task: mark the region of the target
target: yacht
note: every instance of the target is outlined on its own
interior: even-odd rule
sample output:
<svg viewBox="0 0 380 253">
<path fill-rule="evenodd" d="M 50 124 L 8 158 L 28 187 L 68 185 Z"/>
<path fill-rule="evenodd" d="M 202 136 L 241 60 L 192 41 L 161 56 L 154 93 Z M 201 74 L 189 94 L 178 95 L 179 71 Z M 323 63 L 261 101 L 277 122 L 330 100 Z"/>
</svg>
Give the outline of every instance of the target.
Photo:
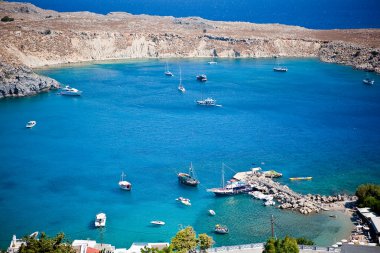
<svg viewBox="0 0 380 253">
<path fill-rule="evenodd" d="M 96 215 L 95 223 L 95 227 L 105 227 L 106 223 L 106 214 L 104 213 L 100 213 Z"/>
<path fill-rule="evenodd" d="M 202 75 L 198 75 L 197 74 L 196 79 L 201 82 L 206 82 L 207 80 L 207 76 L 204 74 L 200 74 Z"/>
<path fill-rule="evenodd" d="M 375 81 L 374 80 L 369 78 L 365 78 L 364 80 L 363 78 L 363 83 L 369 85 L 373 85 Z"/>
<path fill-rule="evenodd" d="M 61 95 L 76 96 L 80 96 L 82 93 L 83 92 L 78 90 L 78 89 L 70 87 L 71 86 L 64 86 L 66 87 L 62 88 L 60 93 Z"/>
<path fill-rule="evenodd" d="M 287 72 L 288 70 L 288 68 L 286 67 L 275 67 L 274 66 L 273 71 L 278 72 Z"/>
<path fill-rule="evenodd" d="M 229 230 L 227 226 L 218 224 L 215 227 L 214 232 L 220 234 L 228 234 L 229 232 Z"/>
<path fill-rule="evenodd" d="M 124 176 L 125 176 L 124 172 L 122 172 L 120 181 L 119 182 L 119 187 L 123 190 L 131 191 L 129 190 L 131 190 L 132 184 L 129 182 L 124 180 Z"/>
<path fill-rule="evenodd" d="M 157 220 L 152 221 L 150 223 L 154 225 L 161 225 L 159 226 L 165 225 L 165 222 Z"/>
<path fill-rule="evenodd" d="M 178 90 L 183 93 L 187 92 L 186 91 L 186 90 L 182 83 L 181 68 L 180 70 L 180 81 L 178 86 Z"/>
<path fill-rule="evenodd" d="M 195 102 L 199 105 L 204 106 L 217 106 L 216 102 L 217 101 L 209 97 L 208 98 L 200 100 L 198 100 Z"/>
<path fill-rule="evenodd" d="M 26 124 L 26 128 L 32 128 L 36 125 L 36 121 L 30 121 Z"/>
<path fill-rule="evenodd" d="M 200 183 L 198 179 L 196 178 L 194 168 L 193 170 L 192 162 L 191 164 L 188 173 L 184 173 L 182 172 L 177 174 L 179 182 L 186 185 L 190 186 L 194 186 L 195 187 Z"/>
</svg>

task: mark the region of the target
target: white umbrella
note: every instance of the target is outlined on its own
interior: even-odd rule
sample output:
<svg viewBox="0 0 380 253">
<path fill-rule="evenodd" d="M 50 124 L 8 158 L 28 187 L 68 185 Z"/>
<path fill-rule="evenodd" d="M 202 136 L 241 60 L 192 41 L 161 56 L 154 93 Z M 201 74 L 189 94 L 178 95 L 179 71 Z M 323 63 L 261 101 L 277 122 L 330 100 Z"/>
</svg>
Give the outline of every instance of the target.
<svg viewBox="0 0 380 253">
<path fill-rule="evenodd" d="M 343 243 L 347 243 L 349 241 L 346 239 L 342 239 L 341 242 Z"/>
</svg>

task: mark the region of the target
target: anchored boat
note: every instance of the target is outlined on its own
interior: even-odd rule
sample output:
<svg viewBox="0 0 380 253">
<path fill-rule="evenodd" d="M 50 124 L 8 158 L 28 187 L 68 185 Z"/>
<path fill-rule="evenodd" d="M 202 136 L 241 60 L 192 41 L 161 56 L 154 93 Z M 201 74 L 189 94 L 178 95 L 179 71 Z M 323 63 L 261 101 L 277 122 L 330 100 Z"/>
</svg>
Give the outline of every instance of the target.
<svg viewBox="0 0 380 253">
<path fill-rule="evenodd" d="M 100 213 L 96 215 L 95 223 L 95 227 L 105 227 L 106 223 L 106 214 L 104 213 Z"/>
<path fill-rule="evenodd" d="M 26 124 L 26 128 L 32 128 L 36 125 L 36 121 L 30 121 Z"/>
<path fill-rule="evenodd" d="M 196 81 L 197 80 L 201 82 L 206 82 L 207 80 L 207 76 L 204 74 L 200 74 L 202 75 L 197 75 L 196 77 Z"/>
<path fill-rule="evenodd" d="M 312 177 L 293 177 L 288 179 L 292 180 L 290 181 L 304 180 L 312 180 Z"/>
<path fill-rule="evenodd" d="M 122 172 L 120 181 L 119 182 L 119 187 L 124 190 L 130 191 L 131 190 L 132 184 L 129 182 L 124 180 L 124 176 L 125 176 L 124 172 Z"/>
<path fill-rule="evenodd" d="M 70 87 L 71 86 L 64 86 L 66 87 L 62 88 L 60 93 L 61 95 L 76 96 L 80 96 L 82 93 L 83 92 L 78 90 L 78 89 Z"/>
<path fill-rule="evenodd" d="M 187 206 L 191 206 L 190 199 L 185 198 L 181 197 L 177 198 L 176 201 L 178 201 Z"/>
<path fill-rule="evenodd" d="M 220 234 L 228 234 L 229 232 L 229 230 L 227 226 L 219 224 L 218 223 L 215 227 L 214 232 Z"/>
<path fill-rule="evenodd" d="M 157 220 L 152 221 L 150 223 L 154 225 L 161 225 L 159 226 L 165 225 L 165 222 Z"/>
<path fill-rule="evenodd" d="M 363 83 L 369 85 L 373 85 L 375 81 L 374 80 L 369 78 L 365 78 L 364 80 L 363 78 Z"/>
<path fill-rule="evenodd" d="M 191 163 L 189 168 L 189 172 L 187 173 L 178 173 L 178 178 L 179 182 L 186 185 L 195 187 L 200 183 L 199 180 L 197 180 L 194 169 L 193 168 L 192 163 Z"/>
</svg>

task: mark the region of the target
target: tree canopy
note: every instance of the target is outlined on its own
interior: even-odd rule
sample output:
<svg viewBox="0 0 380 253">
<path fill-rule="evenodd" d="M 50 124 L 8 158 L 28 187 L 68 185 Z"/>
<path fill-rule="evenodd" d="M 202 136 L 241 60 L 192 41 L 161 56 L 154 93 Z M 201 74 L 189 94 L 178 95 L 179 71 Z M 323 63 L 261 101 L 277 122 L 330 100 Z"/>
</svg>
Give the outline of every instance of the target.
<svg viewBox="0 0 380 253">
<path fill-rule="evenodd" d="M 42 232 L 39 239 L 38 239 L 34 237 L 26 236 L 22 239 L 26 242 L 26 245 L 22 245 L 19 250 L 19 253 L 42 253 L 40 252 L 49 253 L 75 253 L 74 249 L 72 248 L 70 244 L 67 243 L 65 239 L 65 235 L 62 233 L 57 234 L 56 236 L 51 238 L 47 236 L 44 232 Z"/>
<path fill-rule="evenodd" d="M 181 230 L 172 238 L 170 248 L 174 251 L 180 253 L 194 252 L 198 245 L 201 251 L 205 251 L 209 248 L 211 248 L 214 243 L 213 238 L 209 236 L 206 234 L 199 234 L 199 238 L 196 238 L 196 234 L 192 227 L 190 226 L 183 229 Z M 142 252 L 145 253 L 156 253 L 154 252 Z M 163 252 L 166 253 L 170 253 L 168 252 Z"/>
<path fill-rule="evenodd" d="M 356 196 L 358 196 L 358 206 L 361 207 L 369 207 L 375 212 L 379 214 L 380 214 L 380 185 L 372 184 L 365 184 L 359 186 L 356 191 Z"/>
<path fill-rule="evenodd" d="M 286 236 L 284 239 L 278 239 L 270 238 L 267 242 L 264 249 L 263 253 L 299 253 L 299 249 L 297 244 L 297 240 L 294 238 Z"/>
</svg>

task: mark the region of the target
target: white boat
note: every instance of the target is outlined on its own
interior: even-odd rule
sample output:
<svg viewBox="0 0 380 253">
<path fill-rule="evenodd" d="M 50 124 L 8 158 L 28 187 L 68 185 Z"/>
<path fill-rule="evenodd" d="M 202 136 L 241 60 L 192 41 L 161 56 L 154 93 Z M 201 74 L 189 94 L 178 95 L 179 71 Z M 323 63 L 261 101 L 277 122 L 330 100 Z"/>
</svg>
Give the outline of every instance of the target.
<svg viewBox="0 0 380 253">
<path fill-rule="evenodd" d="M 215 216 L 216 214 L 214 210 L 211 209 L 209 210 L 208 211 L 211 216 Z"/>
<path fill-rule="evenodd" d="M 209 65 L 213 65 L 218 63 L 214 61 L 213 61 L 208 62 Z"/>
<path fill-rule="evenodd" d="M 78 90 L 78 89 L 68 86 L 64 86 L 66 87 L 62 88 L 60 93 L 61 95 L 76 96 L 80 96 L 82 93 L 83 92 Z"/>
<path fill-rule="evenodd" d="M 183 93 L 187 92 L 186 91 L 186 90 L 182 83 L 181 70 L 180 68 L 180 81 L 178 86 L 178 90 Z"/>
<path fill-rule="evenodd" d="M 191 206 L 190 199 L 185 198 L 181 197 L 177 198 L 176 200 L 187 206 Z"/>
<path fill-rule="evenodd" d="M 264 205 L 267 206 L 274 206 L 275 204 L 276 203 L 272 200 L 268 200 L 264 202 Z"/>
<path fill-rule="evenodd" d="M 217 101 L 209 97 L 207 98 L 202 100 L 198 100 L 195 102 L 199 105 L 204 106 L 217 106 L 216 102 Z"/>
<path fill-rule="evenodd" d="M 288 70 L 288 68 L 286 67 L 275 67 L 274 66 L 273 71 L 278 72 L 287 72 Z"/>
<path fill-rule="evenodd" d="M 161 225 L 159 226 L 165 225 L 165 222 L 157 220 L 152 221 L 150 223 L 154 225 Z"/>
<path fill-rule="evenodd" d="M 105 227 L 106 223 L 106 214 L 104 213 L 100 213 L 96 215 L 95 223 L 95 227 Z"/>
<path fill-rule="evenodd" d="M 32 128 L 36 125 L 36 121 L 30 121 L 26 124 L 26 128 Z"/>
<path fill-rule="evenodd" d="M 374 80 L 369 78 L 365 78 L 364 80 L 363 78 L 363 83 L 369 85 L 373 85 L 375 81 Z"/>
<path fill-rule="evenodd" d="M 124 190 L 130 191 L 132 186 L 133 185 L 129 182 L 124 180 L 124 176 L 125 176 L 124 172 L 122 172 L 120 182 L 119 180 L 119 184 L 118 182 L 120 188 Z"/>
<path fill-rule="evenodd" d="M 248 194 L 257 199 L 265 199 L 266 195 L 259 191 L 252 191 L 254 192 L 249 192 Z"/>
<path fill-rule="evenodd" d="M 39 233 L 38 231 L 35 232 L 29 235 L 30 238 L 37 238 Z"/>
<path fill-rule="evenodd" d="M 167 61 L 166 63 L 165 72 L 164 72 L 166 76 L 172 77 L 173 76 L 174 76 L 172 72 L 169 71 Z"/>
<path fill-rule="evenodd" d="M 363 228 L 363 230 L 369 231 L 370 230 L 369 226 L 368 226 L 364 224 L 362 228 Z"/>
</svg>

